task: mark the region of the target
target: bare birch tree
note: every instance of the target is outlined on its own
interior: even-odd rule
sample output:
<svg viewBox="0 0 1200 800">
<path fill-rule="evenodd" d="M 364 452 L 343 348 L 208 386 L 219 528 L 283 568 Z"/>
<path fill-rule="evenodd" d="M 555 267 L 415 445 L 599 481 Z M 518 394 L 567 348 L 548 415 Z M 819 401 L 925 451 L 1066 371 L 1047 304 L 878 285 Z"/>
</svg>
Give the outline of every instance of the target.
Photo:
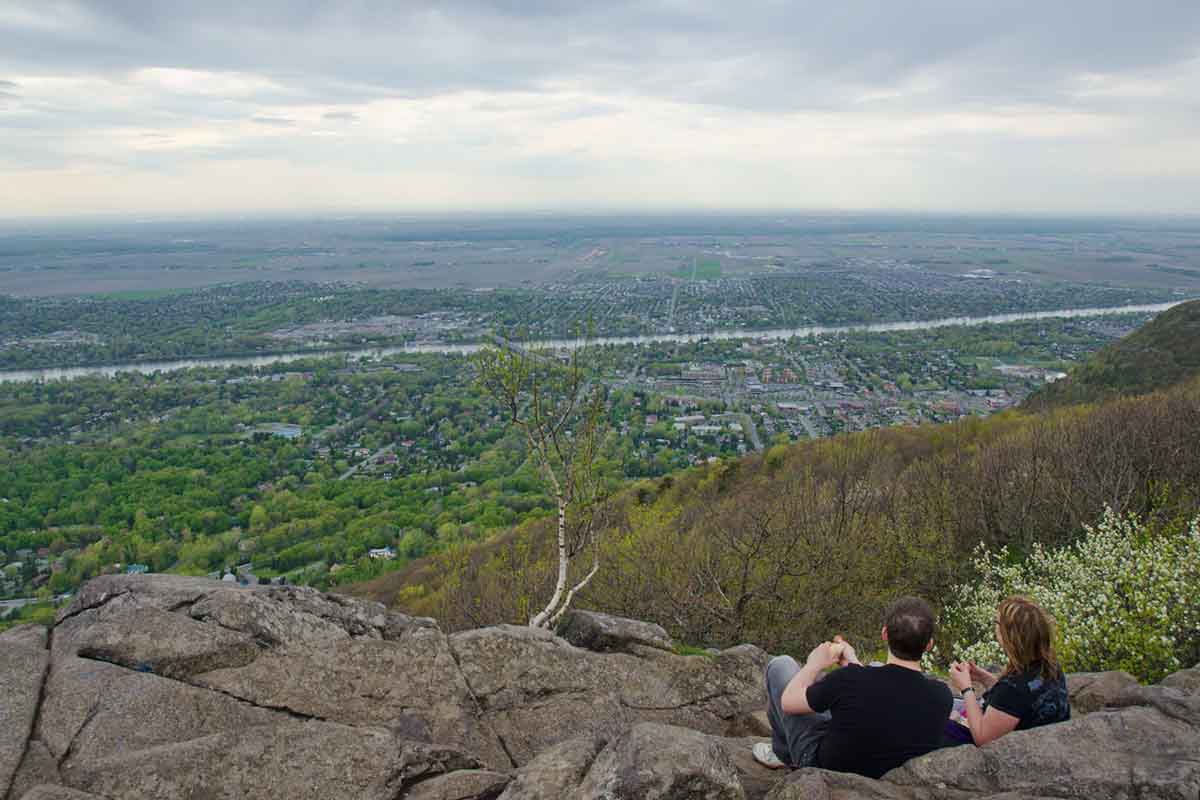
<svg viewBox="0 0 1200 800">
<path fill-rule="evenodd" d="M 566 611 L 577 593 L 587 586 L 600 568 L 599 536 L 602 523 L 598 516 L 606 498 L 604 481 L 595 468 L 604 430 L 604 389 L 587 378 L 583 357 L 587 345 L 576 346 L 564 361 L 545 353 L 535 352 L 510 341 L 484 348 L 476 357 L 480 384 L 501 406 L 506 422 L 521 431 L 531 457 L 557 504 L 557 574 L 554 591 L 546 606 L 529 620 L 530 626 L 552 628 Z M 568 588 L 572 563 L 587 550 L 592 558 L 590 569 Z"/>
</svg>

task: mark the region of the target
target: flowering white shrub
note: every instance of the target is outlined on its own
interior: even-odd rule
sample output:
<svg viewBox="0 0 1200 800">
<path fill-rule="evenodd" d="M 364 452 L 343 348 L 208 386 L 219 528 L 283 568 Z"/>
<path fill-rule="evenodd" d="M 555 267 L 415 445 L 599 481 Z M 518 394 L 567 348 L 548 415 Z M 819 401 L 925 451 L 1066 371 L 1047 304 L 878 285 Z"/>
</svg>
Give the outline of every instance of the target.
<svg viewBox="0 0 1200 800">
<path fill-rule="evenodd" d="M 1200 660 L 1200 517 L 1186 525 L 1174 525 L 1155 531 L 1135 515 L 1121 516 L 1107 508 L 1096 526 L 1085 526 L 1084 536 L 1074 545 L 1053 551 L 1036 546 L 1024 561 L 1015 561 L 1006 549 L 991 552 L 981 547 L 973 562 L 981 578 L 977 583 L 960 585 L 952 591 L 944 616 L 946 628 L 956 642 L 954 658 L 1004 666 L 1006 659 L 994 636 L 994 620 L 999 601 L 1009 595 L 1027 595 L 1055 617 L 1058 629 L 1057 649 L 1064 671 L 1125 670 L 1149 682 Z"/>
</svg>

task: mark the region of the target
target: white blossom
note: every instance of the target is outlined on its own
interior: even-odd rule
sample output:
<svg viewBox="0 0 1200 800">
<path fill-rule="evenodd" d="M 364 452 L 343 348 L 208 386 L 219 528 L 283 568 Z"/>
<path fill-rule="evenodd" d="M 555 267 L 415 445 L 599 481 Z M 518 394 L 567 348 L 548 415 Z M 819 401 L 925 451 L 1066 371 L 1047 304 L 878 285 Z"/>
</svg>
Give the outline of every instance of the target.
<svg viewBox="0 0 1200 800">
<path fill-rule="evenodd" d="M 1096 526 L 1086 526 L 1081 539 L 1071 546 L 1053 550 L 1035 545 L 1024 560 L 1018 560 L 1007 550 L 978 549 L 972 562 L 981 580 L 958 586 L 951 593 L 944 620 L 956 643 L 952 657 L 982 664 L 1003 664 L 1007 661 L 994 636 L 994 618 L 999 601 L 1009 595 L 1025 595 L 1036 601 L 1058 621 L 1057 651 L 1065 671 L 1125 670 L 1145 680 L 1155 680 L 1200 658 L 1200 517 L 1185 525 L 1152 526 L 1135 515 L 1120 515 L 1107 508 Z"/>
</svg>

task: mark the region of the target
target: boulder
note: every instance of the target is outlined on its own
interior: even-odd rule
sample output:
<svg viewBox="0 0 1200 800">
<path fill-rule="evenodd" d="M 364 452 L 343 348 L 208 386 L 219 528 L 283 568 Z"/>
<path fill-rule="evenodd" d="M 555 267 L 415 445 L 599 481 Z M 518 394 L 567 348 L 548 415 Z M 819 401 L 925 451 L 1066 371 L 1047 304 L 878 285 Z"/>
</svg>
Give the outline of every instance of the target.
<svg viewBox="0 0 1200 800">
<path fill-rule="evenodd" d="M 635 622 L 579 611 L 564 630 L 575 642 L 529 627 L 501 626 L 445 636 L 432 622 L 389 613 L 380 606 L 293 587 L 234 588 L 220 582 L 165 576 L 111 576 L 88 583 L 61 615 L 48 641 L 44 629 L 23 625 L 0 636 L 0 798 L 64 798 L 227 798 L 257 796 L 431 800 L 617 800 L 621 798 L 775 800 L 985 800 L 1190 798 L 1200 795 L 1200 668 L 1179 671 L 1156 686 L 1141 686 L 1124 672 L 1091 673 L 1068 676 L 1075 716 L 1068 722 L 1008 735 L 985 747 L 939 751 L 911 761 L 878 781 L 810 769 L 787 774 L 766 769 L 752 759 L 751 745 L 770 734 L 763 712 L 762 673 L 768 656 L 750 645 L 687 658 L 669 651 Z"/>
<path fill-rule="evenodd" d="M 1108 706 L 1112 698 L 1118 695 L 1128 687 L 1138 683 L 1137 679 L 1128 672 L 1120 671 L 1107 671 L 1088 673 L 1073 673 L 1066 676 L 1070 702 L 1073 713 L 1084 714 L 1099 710 Z"/>
<path fill-rule="evenodd" d="M 346 726 L 316 721 L 294 721 L 281 725 L 245 728 L 173 744 L 71 765 L 63 770 L 64 781 L 70 786 L 117 800 L 154 797 L 158 800 L 217 800 L 253 797 L 285 797 L 303 800 L 393 800 L 421 782 L 453 770 L 478 768 L 477 762 L 453 749 L 407 741 L 384 729 Z"/>
<path fill-rule="evenodd" d="M 558 800 L 572 796 L 574 792 L 607 742 L 604 738 L 586 735 L 561 742 L 546 749 L 518 771 L 512 781 L 500 796 L 500 800 Z"/>
<path fill-rule="evenodd" d="M 484 770 L 459 770 L 432 778 L 416 785 L 404 795 L 404 800 L 495 800 L 510 782 L 510 775 Z"/>
<path fill-rule="evenodd" d="M 61 772 L 67 785 L 114 799 L 153 798 L 163 800 L 247 798 L 254 796 L 278 796 L 300 800 L 392 800 L 428 778 L 456 769 L 475 769 L 479 762 L 448 748 L 399 739 L 392 733 L 378 728 L 352 728 L 328 722 L 290 722 L 281 726 L 247 728 L 70 766 Z"/>
<path fill-rule="evenodd" d="M 911 761 L 883 776 L 886 782 L 915 788 L 944 786 L 960 792 L 986 796 L 1008 792 L 1094 800 L 1114 800 L 1133 797 L 1194 798 L 1200 790 L 1200 728 L 1169 717 L 1151 707 L 1137 706 L 1082 715 L 1062 723 L 1009 734 L 981 748 L 963 747 L 938 751 Z"/>
<path fill-rule="evenodd" d="M 744 800 L 745 794 L 737 770 L 724 749 L 711 737 L 694 730 L 655 723 L 640 723 L 606 746 L 599 754 L 573 796 L 582 800 Z"/>
<path fill-rule="evenodd" d="M 764 708 L 758 710 L 745 712 L 737 715 L 731 720 L 725 735 L 732 738 L 749 737 L 771 738 L 772 732 L 767 712 Z"/>
<path fill-rule="evenodd" d="M 20 626 L 0 636 L 0 797 L 6 796 L 27 749 L 40 703 L 49 660 L 44 633 L 40 635 L 26 626 Z"/>
<path fill-rule="evenodd" d="M 218 733 L 287 723 L 293 720 L 289 715 L 268 709 L 260 708 L 228 696 L 194 687 L 182 682 L 150 674 L 129 671 L 111 678 L 87 713 L 86 721 L 75 734 L 62 757 L 64 768 L 78 762 L 90 762 L 192 740 Z"/>
<path fill-rule="evenodd" d="M 910 789 L 853 774 L 832 772 L 815 768 L 806 768 L 792 771 L 774 785 L 766 795 L 765 800 L 924 800 L 922 794 Z"/>
<path fill-rule="evenodd" d="M 61 778 L 56 761 L 42 742 L 33 738 L 28 744 L 24 758 L 9 788 L 8 798 L 20 798 L 38 786 L 56 786 L 61 784 Z"/>
<path fill-rule="evenodd" d="M 548 747 L 583 734 L 610 738 L 638 722 L 653 721 L 683 726 L 714 735 L 722 735 L 736 715 L 762 707 L 763 701 L 762 676 L 767 657 L 759 648 L 744 646 L 723 651 L 714 657 L 685 657 L 659 651 L 651 659 L 623 653 L 597 653 L 575 647 L 547 631 L 517 626 L 498 626 L 454 634 L 449 640 L 462 672 L 489 723 L 503 741 L 516 764 L 523 766 Z"/>
<path fill-rule="evenodd" d="M 191 717 L 183 716 L 173 734 L 155 727 L 152 735 L 174 742 L 225 729 L 225 723 L 252 724 L 227 702 L 241 700 L 248 707 L 353 725 L 386 727 L 414 740 L 454 746 L 471 753 L 490 766 L 506 770 L 513 765 L 494 733 L 478 717 L 478 708 L 456 664 L 444 634 L 420 620 L 386 613 L 381 606 L 292 587 L 234 588 L 220 582 L 183 579 L 184 589 L 176 589 L 160 575 L 145 583 L 126 577 L 102 592 L 90 588 L 76 599 L 81 605 L 59 623 L 55 637 L 55 664 L 50 677 L 56 693 L 45 721 L 45 740 L 56 758 L 65 758 L 103 694 L 124 698 L 128 692 L 113 683 L 126 680 L 129 669 L 155 674 L 207 690 L 200 696 L 187 695 L 184 687 L 170 687 L 182 696 L 210 698 L 216 707 L 203 713 L 217 728 L 205 730 L 191 726 Z M 106 671 L 104 661 L 121 666 L 122 672 Z"/>
<path fill-rule="evenodd" d="M 12 645 L 17 645 L 35 649 L 46 649 L 48 642 L 48 632 L 46 627 L 36 624 L 23 624 L 15 626 L 0 634 L 0 647 L 6 647 Z"/>
<path fill-rule="evenodd" d="M 452 745 L 471 753 L 493 768 L 507 769 L 513 766 L 493 731 L 478 719 L 477 705 L 452 655 L 445 635 L 435 629 L 421 628 L 397 642 L 370 638 L 338 640 L 319 645 L 270 649 L 243 667 L 220 669 L 193 677 L 192 683 L 264 707 L 345 724 L 387 727 L 410 739 Z"/>
<path fill-rule="evenodd" d="M 108 753 L 108 748 L 127 750 L 177 742 L 223 730 L 262 722 L 269 711 L 253 708 L 216 693 L 194 689 L 185 683 L 194 671 L 243 662 L 258 655 L 259 649 L 248 636 L 191 620 L 184 613 L 164 611 L 146 597 L 128 591 L 111 595 L 106 601 L 76 612 L 56 625 L 44 700 L 36 733 L 57 762 L 82 754 L 90 757 Z"/>
<path fill-rule="evenodd" d="M 1200 664 L 1194 667 L 1176 672 L 1168 676 L 1161 681 L 1162 686 L 1193 694 L 1200 691 Z"/>
<path fill-rule="evenodd" d="M 204 596 L 187 611 L 191 619 L 214 623 L 224 629 L 240 632 L 267 647 L 284 645 L 295 646 L 320 645 L 339 640 L 347 640 L 351 637 L 344 627 L 283 602 L 271 599 L 258 592 L 249 592 L 237 589 L 221 589 Z"/>
<path fill-rule="evenodd" d="M 753 756 L 753 746 L 764 738 L 757 736 L 745 737 L 712 737 L 712 741 L 725 752 L 737 772 L 747 800 L 762 800 L 770 789 L 776 784 L 787 771 L 774 770 L 763 766 Z"/>
<path fill-rule="evenodd" d="M 69 604 L 58 612 L 57 621 L 61 622 L 87 610 L 103 606 L 124 595 L 131 595 L 137 598 L 140 605 L 148 605 L 164 610 L 178 610 L 186 607 L 208 593 L 229 585 L 219 581 L 203 578 L 156 574 L 137 575 L 108 575 L 95 578 L 82 585 Z"/>
<path fill-rule="evenodd" d="M 112 575 L 95 578 L 82 586 L 69 605 L 59 612 L 58 619 L 62 621 L 89 609 L 101 607 L 124 595 L 134 598 L 138 605 L 146 605 L 166 611 L 186 612 L 205 597 L 221 595 L 221 604 L 227 604 L 236 596 L 253 596 L 284 610 L 285 615 L 306 615 L 334 625 L 353 637 L 398 639 L 411 628 L 437 628 L 436 623 L 426 618 L 416 618 L 390 611 L 378 603 L 321 593 L 308 587 L 260 585 L 237 587 L 217 580 L 160 574 L 142 575 Z M 265 607 L 255 603 L 255 609 L 261 610 Z M 208 611 L 215 612 L 216 601 Z M 294 624 L 302 626 L 298 619 Z"/>
<path fill-rule="evenodd" d="M 105 800 L 93 794 L 58 785 L 43 784 L 37 786 L 20 796 L 20 800 Z"/>
<path fill-rule="evenodd" d="M 634 645 L 673 652 L 674 643 L 664 629 L 656 624 L 613 616 L 592 611 L 571 610 L 564 617 L 557 628 L 558 635 L 577 647 L 599 652 L 629 652 Z"/>
<path fill-rule="evenodd" d="M 107 608 L 73 640 L 73 644 L 80 657 L 117 664 L 126 667 L 178 679 L 182 679 L 217 669 L 241 666 L 251 663 L 259 656 L 260 648 L 249 635 L 194 621 L 183 615 L 147 606 L 134 606 L 111 611 Z"/>
</svg>

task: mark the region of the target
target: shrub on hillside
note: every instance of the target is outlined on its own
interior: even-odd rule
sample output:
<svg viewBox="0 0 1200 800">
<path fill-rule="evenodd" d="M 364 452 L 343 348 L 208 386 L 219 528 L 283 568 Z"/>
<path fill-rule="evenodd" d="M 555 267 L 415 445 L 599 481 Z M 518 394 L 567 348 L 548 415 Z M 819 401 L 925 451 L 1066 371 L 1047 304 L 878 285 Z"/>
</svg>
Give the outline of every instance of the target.
<svg viewBox="0 0 1200 800">
<path fill-rule="evenodd" d="M 1053 550 L 1035 544 L 1026 559 L 1015 562 L 1006 548 L 991 551 L 980 547 L 974 562 L 980 581 L 955 587 L 945 610 L 946 630 L 958 645 L 953 656 L 983 664 L 1004 664 L 1005 658 L 993 635 L 996 607 L 1003 597 L 1016 594 L 1031 597 L 1055 617 L 1058 627 L 1057 648 L 1064 671 L 1125 670 L 1148 682 L 1200 660 L 1200 519 L 1156 528 L 1135 515 L 1121 515 L 1108 508 L 1095 526 L 1085 526 L 1084 535 L 1074 544 Z"/>
</svg>

